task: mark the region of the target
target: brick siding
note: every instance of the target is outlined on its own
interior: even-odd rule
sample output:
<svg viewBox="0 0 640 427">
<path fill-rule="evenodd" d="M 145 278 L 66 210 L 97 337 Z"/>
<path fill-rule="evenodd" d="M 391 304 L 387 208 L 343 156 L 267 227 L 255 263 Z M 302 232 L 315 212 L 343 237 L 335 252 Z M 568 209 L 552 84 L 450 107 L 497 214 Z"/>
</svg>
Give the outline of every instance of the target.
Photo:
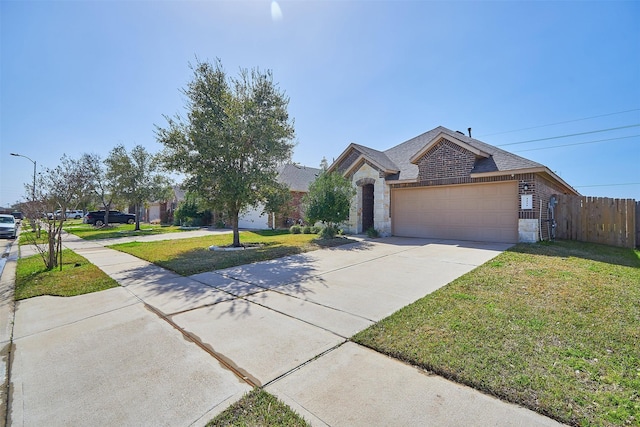
<svg viewBox="0 0 640 427">
<path fill-rule="evenodd" d="M 418 180 L 423 181 L 447 178 L 468 176 L 473 168 L 476 160 L 475 154 L 445 139 L 443 140 L 427 151 L 419 160 L 417 164 L 419 169 Z"/>
</svg>

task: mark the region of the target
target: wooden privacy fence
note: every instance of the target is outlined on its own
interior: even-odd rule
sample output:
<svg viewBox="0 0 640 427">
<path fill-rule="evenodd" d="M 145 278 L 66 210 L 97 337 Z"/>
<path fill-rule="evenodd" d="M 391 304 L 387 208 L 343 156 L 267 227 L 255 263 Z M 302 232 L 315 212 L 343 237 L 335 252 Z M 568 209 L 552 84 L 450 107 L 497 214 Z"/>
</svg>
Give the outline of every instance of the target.
<svg viewBox="0 0 640 427">
<path fill-rule="evenodd" d="M 618 199 L 599 197 L 586 197 L 566 195 L 557 195 L 558 203 L 555 210 L 555 216 L 557 224 L 556 231 L 556 237 L 562 239 L 575 240 L 629 248 L 634 248 L 637 242 L 640 243 L 640 223 L 638 219 L 640 215 L 640 203 L 632 199 Z"/>
</svg>

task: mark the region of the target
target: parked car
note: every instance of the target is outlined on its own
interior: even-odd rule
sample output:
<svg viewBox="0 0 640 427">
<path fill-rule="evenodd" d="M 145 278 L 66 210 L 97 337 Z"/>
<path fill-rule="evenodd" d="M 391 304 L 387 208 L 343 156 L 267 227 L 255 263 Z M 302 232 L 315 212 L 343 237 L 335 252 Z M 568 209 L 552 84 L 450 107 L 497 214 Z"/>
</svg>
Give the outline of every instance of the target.
<svg viewBox="0 0 640 427">
<path fill-rule="evenodd" d="M 5 214 L 0 214 L 0 236 L 3 237 L 14 239 L 16 238 L 17 230 L 17 226 L 16 221 L 13 215 Z"/>
<path fill-rule="evenodd" d="M 108 219 L 109 223 L 124 223 L 133 224 L 136 220 L 136 216 L 133 214 L 124 213 L 119 211 L 111 210 L 110 209 Z M 84 223 L 91 224 L 98 226 L 102 226 L 104 222 L 105 211 L 91 211 L 86 214 L 83 221 Z"/>
<path fill-rule="evenodd" d="M 82 210 L 67 210 L 66 213 L 66 218 L 69 219 L 79 219 L 83 218 L 84 214 L 84 211 Z"/>
<path fill-rule="evenodd" d="M 68 219 L 79 219 L 83 217 L 84 213 L 82 210 L 67 210 L 65 214 L 67 220 Z M 51 213 L 47 213 L 47 218 L 50 219 L 58 219 L 62 217 L 62 211 L 60 210 L 56 210 L 55 212 Z"/>
<path fill-rule="evenodd" d="M 15 219 L 18 224 L 21 223 L 21 222 L 23 218 L 23 213 L 21 212 L 12 212 L 11 214 Z"/>
</svg>

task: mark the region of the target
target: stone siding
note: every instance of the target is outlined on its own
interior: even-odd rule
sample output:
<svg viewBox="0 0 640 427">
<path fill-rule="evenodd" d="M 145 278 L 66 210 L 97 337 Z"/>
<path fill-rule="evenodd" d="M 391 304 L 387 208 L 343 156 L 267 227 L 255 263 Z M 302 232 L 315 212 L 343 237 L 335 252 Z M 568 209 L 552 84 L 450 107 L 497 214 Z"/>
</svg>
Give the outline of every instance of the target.
<svg viewBox="0 0 640 427">
<path fill-rule="evenodd" d="M 362 228 L 362 186 L 366 184 L 374 184 L 374 227 L 383 236 L 389 236 L 391 232 L 390 205 L 390 189 L 381 173 L 367 162 L 365 162 L 351 175 L 350 179 L 356 189 L 356 194 L 352 200 L 350 207 L 350 213 L 346 231 L 357 234 L 365 232 Z"/>
</svg>

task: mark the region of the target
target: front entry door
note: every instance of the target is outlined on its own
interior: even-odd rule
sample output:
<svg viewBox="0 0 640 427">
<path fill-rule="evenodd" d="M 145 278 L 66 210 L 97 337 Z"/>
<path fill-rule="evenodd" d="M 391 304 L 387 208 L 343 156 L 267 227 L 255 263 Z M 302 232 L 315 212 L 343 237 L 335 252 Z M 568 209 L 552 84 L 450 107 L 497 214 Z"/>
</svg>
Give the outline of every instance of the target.
<svg viewBox="0 0 640 427">
<path fill-rule="evenodd" d="M 374 227 L 374 184 L 367 184 L 362 187 L 362 232 L 365 232 L 369 229 Z"/>
</svg>

